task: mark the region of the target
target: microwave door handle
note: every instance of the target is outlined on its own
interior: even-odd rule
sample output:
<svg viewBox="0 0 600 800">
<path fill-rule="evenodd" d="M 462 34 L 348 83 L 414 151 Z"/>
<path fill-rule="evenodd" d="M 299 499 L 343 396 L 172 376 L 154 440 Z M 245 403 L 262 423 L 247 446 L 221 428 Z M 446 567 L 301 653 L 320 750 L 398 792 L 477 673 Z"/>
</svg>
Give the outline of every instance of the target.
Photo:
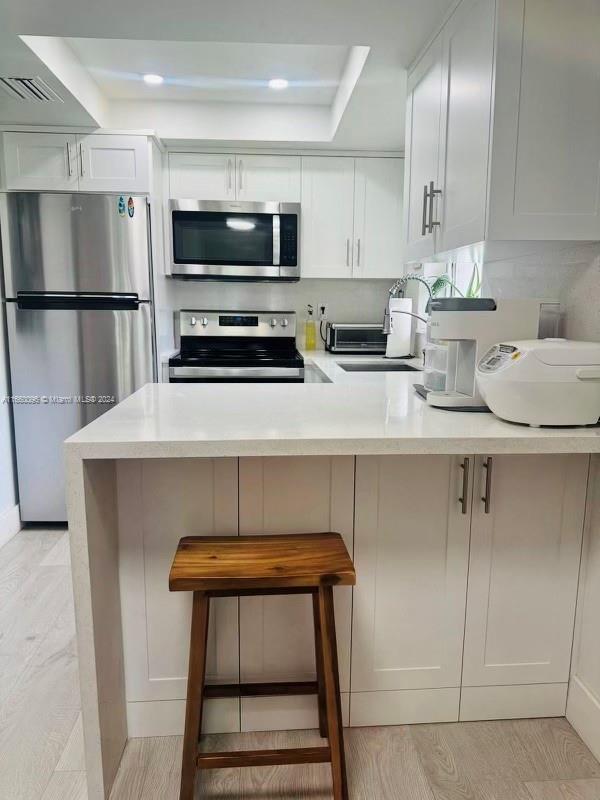
<svg viewBox="0 0 600 800">
<path fill-rule="evenodd" d="M 280 217 L 278 214 L 274 214 L 272 218 L 273 234 L 273 245 L 272 262 L 274 266 L 280 266 Z"/>
</svg>

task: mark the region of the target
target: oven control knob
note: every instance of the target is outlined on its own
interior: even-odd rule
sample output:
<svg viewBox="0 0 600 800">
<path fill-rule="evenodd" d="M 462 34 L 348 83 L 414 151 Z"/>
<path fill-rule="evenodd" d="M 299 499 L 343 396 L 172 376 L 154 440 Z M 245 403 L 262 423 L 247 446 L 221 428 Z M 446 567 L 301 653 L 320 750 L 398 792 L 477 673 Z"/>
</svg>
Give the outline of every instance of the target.
<svg viewBox="0 0 600 800">
<path fill-rule="evenodd" d="M 273 329 L 274 328 L 277 326 L 277 322 L 278 322 L 276 318 L 272 318 L 270 321 L 270 325 Z"/>
<path fill-rule="evenodd" d="M 286 327 L 289 325 L 289 322 L 287 318 L 283 318 L 281 322 L 281 326 L 285 328 Z"/>
<path fill-rule="evenodd" d="M 190 324 L 193 328 L 197 323 L 197 320 L 195 316 L 192 316 L 190 319 Z"/>
<path fill-rule="evenodd" d="M 209 321 L 207 317 L 203 317 L 201 322 L 203 327 L 207 327 L 209 323 Z"/>
</svg>

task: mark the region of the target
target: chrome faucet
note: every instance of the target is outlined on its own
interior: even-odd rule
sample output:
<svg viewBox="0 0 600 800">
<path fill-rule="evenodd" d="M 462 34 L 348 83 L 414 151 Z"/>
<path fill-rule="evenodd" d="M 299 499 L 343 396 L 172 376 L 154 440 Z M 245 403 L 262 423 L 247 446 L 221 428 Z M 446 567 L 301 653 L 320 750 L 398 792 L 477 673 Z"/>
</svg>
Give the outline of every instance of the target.
<svg viewBox="0 0 600 800">
<path fill-rule="evenodd" d="M 430 299 L 432 296 L 431 287 L 422 277 L 414 275 L 407 275 L 396 280 L 389 290 L 388 302 L 385 309 L 382 329 L 384 335 L 388 335 L 392 332 L 390 306 L 390 300 L 404 296 L 407 283 L 411 280 L 417 281 L 425 285 L 429 293 Z M 415 313 L 407 312 L 401 312 L 418 319 L 426 323 L 428 321 Z"/>
</svg>

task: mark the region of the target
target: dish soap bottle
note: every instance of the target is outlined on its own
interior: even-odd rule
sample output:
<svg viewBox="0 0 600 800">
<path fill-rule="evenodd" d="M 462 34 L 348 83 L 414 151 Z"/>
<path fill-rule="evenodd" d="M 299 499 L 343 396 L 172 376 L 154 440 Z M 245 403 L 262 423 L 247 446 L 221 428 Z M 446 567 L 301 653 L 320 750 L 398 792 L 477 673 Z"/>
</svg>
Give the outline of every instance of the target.
<svg viewBox="0 0 600 800">
<path fill-rule="evenodd" d="M 314 310 L 312 305 L 308 303 L 307 309 L 308 315 L 306 319 L 304 327 L 305 349 L 307 351 L 311 351 L 316 349 L 316 324 L 313 315 Z"/>
</svg>

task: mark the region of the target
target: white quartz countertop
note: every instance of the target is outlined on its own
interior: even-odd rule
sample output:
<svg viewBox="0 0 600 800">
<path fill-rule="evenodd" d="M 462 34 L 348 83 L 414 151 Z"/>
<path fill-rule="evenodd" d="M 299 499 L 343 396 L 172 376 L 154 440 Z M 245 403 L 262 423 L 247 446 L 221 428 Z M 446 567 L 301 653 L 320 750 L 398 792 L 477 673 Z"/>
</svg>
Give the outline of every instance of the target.
<svg viewBox="0 0 600 800">
<path fill-rule="evenodd" d="M 551 429 L 530 428 L 503 422 L 490 413 L 455 412 L 430 408 L 414 391 L 413 384 L 421 381 L 421 372 L 346 373 L 338 365 L 338 361 L 374 360 L 374 356 L 335 356 L 317 351 L 305 354 L 307 362 L 311 361 L 331 379 L 332 383 L 280 384 L 149 384 L 68 439 L 65 445 L 70 456 L 85 458 L 117 458 L 339 454 L 431 454 L 600 452 L 600 427 Z"/>
</svg>

